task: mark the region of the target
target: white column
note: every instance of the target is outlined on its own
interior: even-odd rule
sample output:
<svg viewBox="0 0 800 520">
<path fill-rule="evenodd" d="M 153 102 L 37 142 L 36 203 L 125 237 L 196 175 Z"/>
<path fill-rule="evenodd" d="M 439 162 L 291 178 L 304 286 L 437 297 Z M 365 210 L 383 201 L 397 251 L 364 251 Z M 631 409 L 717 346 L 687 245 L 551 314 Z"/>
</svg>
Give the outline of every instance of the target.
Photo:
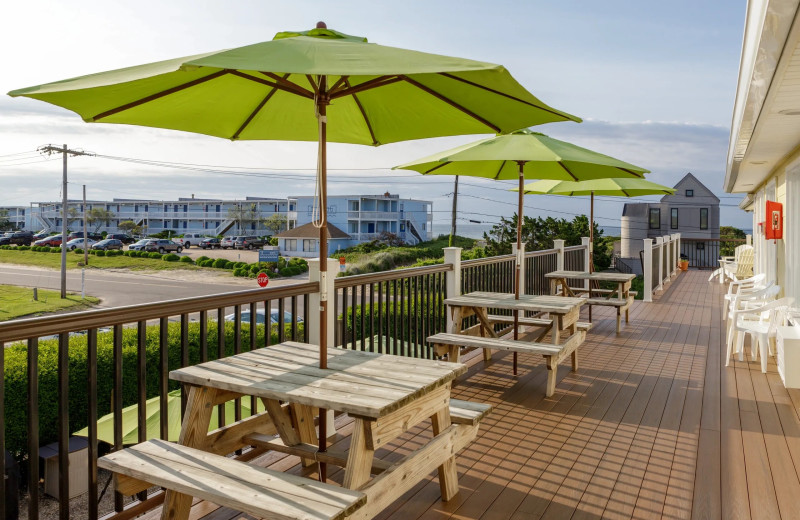
<svg viewBox="0 0 800 520">
<path fill-rule="evenodd" d="M 554 239 L 554 247 L 557 251 L 557 268 L 556 270 L 560 271 L 564 270 L 564 251 L 565 241 L 561 239 Z"/>
<path fill-rule="evenodd" d="M 643 301 L 648 302 L 652 302 L 652 282 L 654 274 L 652 269 L 653 239 L 647 238 L 643 240 L 643 278 L 644 292 Z"/>
<path fill-rule="evenodd" d="M 328 303 L 327 324 L 327 332 L 328 346 L 333 348 L 335 341 L 335 325 L 336 317 L 333 311 L 333 306 L 332 302 L 335 297 L 334 280 L 339 270 L 337 259 L 328 258 L 325 288 Z M 318 320 L 306 318 L 305 322 L 308 332 L 309 343 L 318 345 L 320 340 L 320 334 Z M 308 260 L 310 282 L 320 282 L 319 258 Z M 319 292 L 309 294 L 309 310 L 312 316 L 316 316 L 320 306 L 321 296 Z"/>
<path fill-rule="evenodd" d="M 444 255 L 444 264 L 453 266 L 452 270 L 446 272 L 446 297 L 451 298 L 461 295 L 461 254 L 462 248 L 456 247 L 448 247 L 443 249 Z M 452 317 L 446 308 L 445 312 L 447 323 L 447 331 L 452 331 Z"/>
<path fill-rule="evenodd" d="M 653 254 L 657 255 L 658 265 L 658 270 L 654 272 L 654 276 L 657 276 L 658 284 L 656 290 L 662 290 L 663 288 L 662 284 L 663 280 L 663 259 L 662 252 L 661 248 L 664 247 L 663 237 L 655 237 L 655 244 L 653 250 Z"/>
<path fill-rule="evenodd" d="M 752 238 L 753 238 L 751 234 L 747 234 L 746 237 L 746 245 L 752 246 Z"/>
<path fill-rule="evenodd" d="M 525 243 L 521 244 L 519 251 L 517 251 L 517 245 L 515 242 L 512 246 L 512 252 L 517 256 L 516 260 L 520 266 L 520 271 L 519 269 L 520 277 L 520 294 L 523 295 L 525 294 Z"/>
<path fill-rule="evenodd" d="M 581 237 L 582 246 L 585 246 L 584 255 L 585 255 L 584 260 L 585 271 L 589 272 L 590 268 L 590 263 L 592 256 L 593 244 L 590 243 L 589 237 Z M 584 289 L 589 290 L 589 279 L 583 281 Z"/>
</svg>

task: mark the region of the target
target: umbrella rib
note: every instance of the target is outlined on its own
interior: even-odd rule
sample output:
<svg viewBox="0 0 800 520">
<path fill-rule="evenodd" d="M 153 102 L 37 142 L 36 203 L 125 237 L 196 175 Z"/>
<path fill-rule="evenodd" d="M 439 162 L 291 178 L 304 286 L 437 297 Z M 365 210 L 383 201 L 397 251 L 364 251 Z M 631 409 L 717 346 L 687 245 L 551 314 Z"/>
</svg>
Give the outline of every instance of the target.
<svg viewBox="0 0 800 520">
<path fill-rule="evenodd" d="M 497 172 L 497 173 L 493 178 L 494 180 L 498 180 L 501 173 L 506 164 L 507 160 L 503 160 L 500 167 Z"/>
<path fill-rule="evenodd" d="M 331 92 L 330 97 L 332 100 L 338 98 L 357 93 L 363 91 L 388 85 L 402 80 L 399 76 L 381 76 L 352 87 L 341 89 L 335 92 Z"/>
<path fill-rule="evenodd" d="M 445 162 L 443 162 L 432 168 L 422 173 L 425 174 L 429 174 L 436 170 L 445 166 L 452 163 L 449 161 Z"/>
<path fill-rule="evenodd" d="M 315 96 L 312 93 L 288 81 L 288 86 L 284 83 L 276 83 L 235 70 L 231 70 L 230 73 L 235 76 L 267 86 L 275 88 L 297 95 L 311 99 Z"/>
<path fill-rule="evenodd" d="M 314 99 L 314 93 L 298 84 L 285 79 L 278 75 L 274 73 L 264 71 L 260 71 L 260 73 L 276 81 L 280 85 L 292 92 L 301 95 L 310 99 Z"/>
<path fill-rule="evenodd" d="M 401 75 L 400 78 L 405 81 L 457 109 L 476 120 L 492 129 L 495 133 L 501 133 L 501 129 L 497 126 L 489 121 L 452 100 L 440 93 L 420 83 L 405 75 Z"/>
<path fill-rule="evenodd" d="M 629 169 L 620 167 L 619 169 L 629 174 L 639 178 L 644 178 L 644 174 L 640 174 Z"/>
<path fill-rule="evenodd" d="M 565 117 L 564 114 L 545 106 L 535 104 L 502 92 L 459 77 L 449 73 L 439 73 L 440 75 L 469 85 L 515 101 L 525 104 L 563 118 L 569 120 L 574 120 L 573 116 Z"/>
<path fill-rule="evenodd" d="M 314 80 L 311 74 L 305 74 L 307 80 L 308 80 L 312 87 L 314 91 L 315 96 L 319 96 L 319 88 L 317 84 Z M 283 77 L 285 78 L 289 75 L 287 75 Z"/>
<path fill-rule="evenodd" d="M 331 95 L 340 89 L 342 86 L 347 80 L 349 76 L 343 75 L 339 77 L 339 78 L 328 90 L 329 95 Z"/>
<path fill-rule="evenodd" d="M 630 197 L 632 196 L 626 191 L 627 190 L 621 189 L 621 190 L 621 191 L 625 196 Z"/>
<path fill-rule="evenodd" d="M 181 91 L 217 78 L 232 72 L 228 70 L 221 70 L 206 76 L 171 88 L 145 97 L 140 99 L 103 112 L 90 118 L 92 122 L 96 121 L 149 102 Z"/>
<path fill-rule="evenodd" d="M 233 135 L 231 139 L 236 141 L 240 135 L 258 113 L 262 110 L 265 105 L 279 89 L 277 87 L 273 87 L 272 89 L 259 104 L 251 113 L 239 128 Z M 288 74 L 284 75 L 288 77 Z"/>
<path fill-rule="evenodd" d="M 352 97 L 361 113 L 369 132 L 373 142 L 373 145 L 377 146 L 379 144 L 374 133 L 372 126 L 369 120 L 361 103 L 356 94 L 352 94 Z M 350 86 L 348 79 L 344 79 L 343 83 L 349 88 Z"/>
<path fill-rule="evenodd" d="M 578 179 L 561 161 L 558 161 L 557 164 L 563 168 L 572 178 L 573 180 L 577 182 L 579 180 Z"/>
</svg>

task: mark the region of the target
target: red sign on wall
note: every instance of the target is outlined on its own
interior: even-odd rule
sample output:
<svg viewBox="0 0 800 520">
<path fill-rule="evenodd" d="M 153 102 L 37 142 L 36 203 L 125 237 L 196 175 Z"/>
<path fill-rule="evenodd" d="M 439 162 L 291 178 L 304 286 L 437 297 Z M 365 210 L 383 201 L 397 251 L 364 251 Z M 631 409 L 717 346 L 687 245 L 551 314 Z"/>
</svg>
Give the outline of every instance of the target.
<svg viewBox="0 0 800 520">
<path fill-rule="evenodd" d="M 772 240 L 782 239 L 783 225 L 783 215 L 782 204 L 777 202 L 766 201 L 765 235 L 765 239 L 774 239 Z"/>
</svg>

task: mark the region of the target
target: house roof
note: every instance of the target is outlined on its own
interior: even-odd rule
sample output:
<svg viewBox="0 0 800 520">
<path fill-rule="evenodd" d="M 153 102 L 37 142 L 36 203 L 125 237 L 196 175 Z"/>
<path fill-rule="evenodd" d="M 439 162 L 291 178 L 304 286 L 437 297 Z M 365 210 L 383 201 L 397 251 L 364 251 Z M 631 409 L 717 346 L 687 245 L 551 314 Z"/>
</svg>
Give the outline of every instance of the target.
<svg viewBox="0 0 800 520">
<path fill-rule="evenodd" d="M 663 203 L 668 203 L 670 200 L 678 198 L 683 198 L 683 194 L 682 191 L 685 185 L 689 184 L 692 186 L 686 186 L 695 189 L 701 189 L 703 193 L 697 192 L 694 197 L 711 197 L 719 203 L 720 199 L 690 172 L 689 172 L 679 181 L 673 186 L 676 190 L 675 194 L 663 196 L 660 200 Z"/>
<path fill-rule="evenodd" d="M 309 223 L 275 235 L 276 238 L 319 238 L 319 230 L 311 223 Z M 327 225 L 327 239 L 349 239 L 352 237 L 337 227 L 329 223 Z"/>
</svg>

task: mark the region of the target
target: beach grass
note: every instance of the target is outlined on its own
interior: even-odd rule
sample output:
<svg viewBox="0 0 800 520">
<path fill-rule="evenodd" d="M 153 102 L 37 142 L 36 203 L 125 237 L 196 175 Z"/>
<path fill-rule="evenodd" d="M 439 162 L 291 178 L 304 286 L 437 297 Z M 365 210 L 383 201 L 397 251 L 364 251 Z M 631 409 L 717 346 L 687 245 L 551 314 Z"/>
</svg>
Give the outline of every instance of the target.
<svg viewBox="0 0 800 520">
<path fill-rule="evenodd" d="M 81 307 L 89 307 L 97 303 L 100 299 L 92 297 L 81 298 L 80 295 L 68 294 L 66 299 L 60 299 L 60 291 L 38 289 L 38 300 L 33 300 L 33 289 L 31 288 L 8 285 L 0 285 L 0 322 L 24 316 L 32 316 L 68 308 Z"/>
</svg>

